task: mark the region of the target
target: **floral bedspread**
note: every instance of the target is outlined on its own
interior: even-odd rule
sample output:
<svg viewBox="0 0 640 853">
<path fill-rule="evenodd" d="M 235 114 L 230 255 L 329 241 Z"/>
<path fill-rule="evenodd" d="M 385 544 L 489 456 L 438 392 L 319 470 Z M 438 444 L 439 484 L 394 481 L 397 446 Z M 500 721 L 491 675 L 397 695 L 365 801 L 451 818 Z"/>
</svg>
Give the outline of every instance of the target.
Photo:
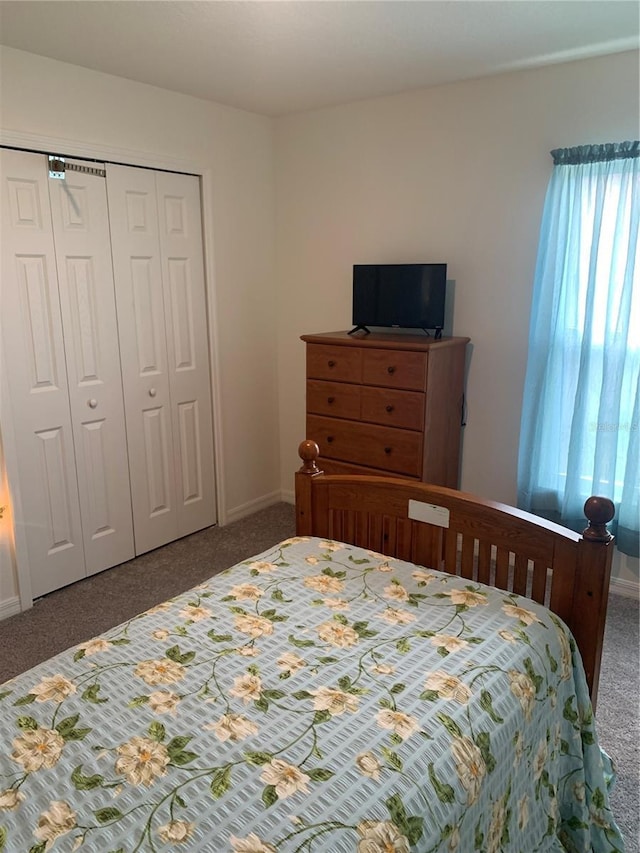
<svg viewBox="0 0 640 853">
<path fill-rule="evenodd" d="M 11 853 L 76 850 L 109 853 L 178 849 L 227 853 L 304 853 L 354 851 L 358 853 L 604 851 L 623 850 L 623 843 L 607 804 L 611 765 L 598 746 L 583 671 L 571 636 L 554 614 L 529 600 L 337 542 L 295 537 L 96 638 L 55 657 L 0 687 L 0 849 Z"/>
</svg>

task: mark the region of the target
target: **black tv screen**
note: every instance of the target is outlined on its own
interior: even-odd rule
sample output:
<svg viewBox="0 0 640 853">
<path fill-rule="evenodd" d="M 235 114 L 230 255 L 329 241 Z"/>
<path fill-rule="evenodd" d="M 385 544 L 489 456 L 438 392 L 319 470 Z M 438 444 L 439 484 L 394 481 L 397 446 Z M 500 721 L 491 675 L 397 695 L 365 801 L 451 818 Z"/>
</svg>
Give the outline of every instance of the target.
<svg viewBox="0 0 640 853">
<path fill-rule="evenodd" d="M 445 317 L 445 300 L 447 265 L 440 263 L 353 265 L 353 323 L 357 328 L 370 326 L 433 329 L 441 331 Z"/>
</svg>

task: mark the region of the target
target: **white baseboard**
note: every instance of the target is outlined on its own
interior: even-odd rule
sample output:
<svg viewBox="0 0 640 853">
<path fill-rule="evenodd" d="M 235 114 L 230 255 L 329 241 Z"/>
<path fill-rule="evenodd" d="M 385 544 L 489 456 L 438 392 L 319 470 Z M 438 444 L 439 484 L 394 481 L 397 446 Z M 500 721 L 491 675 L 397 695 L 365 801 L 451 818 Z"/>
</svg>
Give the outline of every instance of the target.
<svg viewBox="0 0 640 853">
<path fill-rule="evenodd" d="M 20 601 L 19 597 L 16 596 L 11 598 L 0 601 L 0 621 L 21 612 Z"/>
<path fill-rule="evenodd" d="M 616 594 L 636 599 L 640 598 L 640 582 L 616 578 L 612 578 L 610 584 L 610 592 Z"/>
<path fill-rule="evenodd" d="M 283 500 L 284 499 L 279 491 L 276 491 L 258 498 L 236 507 L 227 511 L 225 524 L 242 519 Z"/>
</svg>

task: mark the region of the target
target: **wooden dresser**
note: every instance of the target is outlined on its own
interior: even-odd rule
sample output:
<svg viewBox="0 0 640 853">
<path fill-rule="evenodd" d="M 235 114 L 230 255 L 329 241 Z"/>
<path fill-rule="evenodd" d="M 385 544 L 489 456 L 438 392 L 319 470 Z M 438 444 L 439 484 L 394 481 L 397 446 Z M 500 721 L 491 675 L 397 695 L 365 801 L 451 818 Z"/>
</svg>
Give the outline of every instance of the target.
<svg viewBox="0 0 640 853">
<path fill-rule="evenodd" d="M 345 331 L 301 336 L 306 345 L 307 382 L 306 397 L 306 436 L 319 444 L 321 468 L 327 473 L 372 473 L 409 477 L 434 484 L 458 488 L 464 393 L 465 355 L 469 337 L 450 337 L 437 340 L 425 336 L 379 333 L 351 336 Z"/>
</svg>

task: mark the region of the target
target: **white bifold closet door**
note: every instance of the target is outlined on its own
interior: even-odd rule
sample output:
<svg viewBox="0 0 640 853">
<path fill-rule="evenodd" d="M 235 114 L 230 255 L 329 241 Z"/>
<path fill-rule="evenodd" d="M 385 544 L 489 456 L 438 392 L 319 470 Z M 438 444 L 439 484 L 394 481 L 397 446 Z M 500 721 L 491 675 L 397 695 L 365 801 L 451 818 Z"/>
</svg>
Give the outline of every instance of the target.
<svg viewBox="0 0 640 853">
<path fill-rule="evenodd" d="M 105 176 L 67 168 L 64 180 L 50 179 L 47 155 L 0 149 L 2 276 L 0 290 L 0 325 L 15 443 L 12 476 L 17 476 L 22 514 L 16 521 L 24 528 L 34 598 L 216 522 L 210 375 L 199 187 L 198 177 L 108 165 Z M 67 160 L 67 166 L 87 168 L 80 163 Z"/>
<path fill-rule="evenodd" d="M 69 173 L 64 181 L 49 181 L 47 157 L 42 155 L 2 149 L 0 156 L 2 193 L 2 332 L 17 453 L 16 463 L 34 598 L 134 556 L 134 550 L 127 450 L 105 182 L 100 176 Z"/>
<path fill-rule="evenodd" d="M 127 428 L 136 553 L 143 552 L 215 523 L 213 443 L 199 184 L 198 177 L 107 164 L 107 182 Z"/>
</svg>

